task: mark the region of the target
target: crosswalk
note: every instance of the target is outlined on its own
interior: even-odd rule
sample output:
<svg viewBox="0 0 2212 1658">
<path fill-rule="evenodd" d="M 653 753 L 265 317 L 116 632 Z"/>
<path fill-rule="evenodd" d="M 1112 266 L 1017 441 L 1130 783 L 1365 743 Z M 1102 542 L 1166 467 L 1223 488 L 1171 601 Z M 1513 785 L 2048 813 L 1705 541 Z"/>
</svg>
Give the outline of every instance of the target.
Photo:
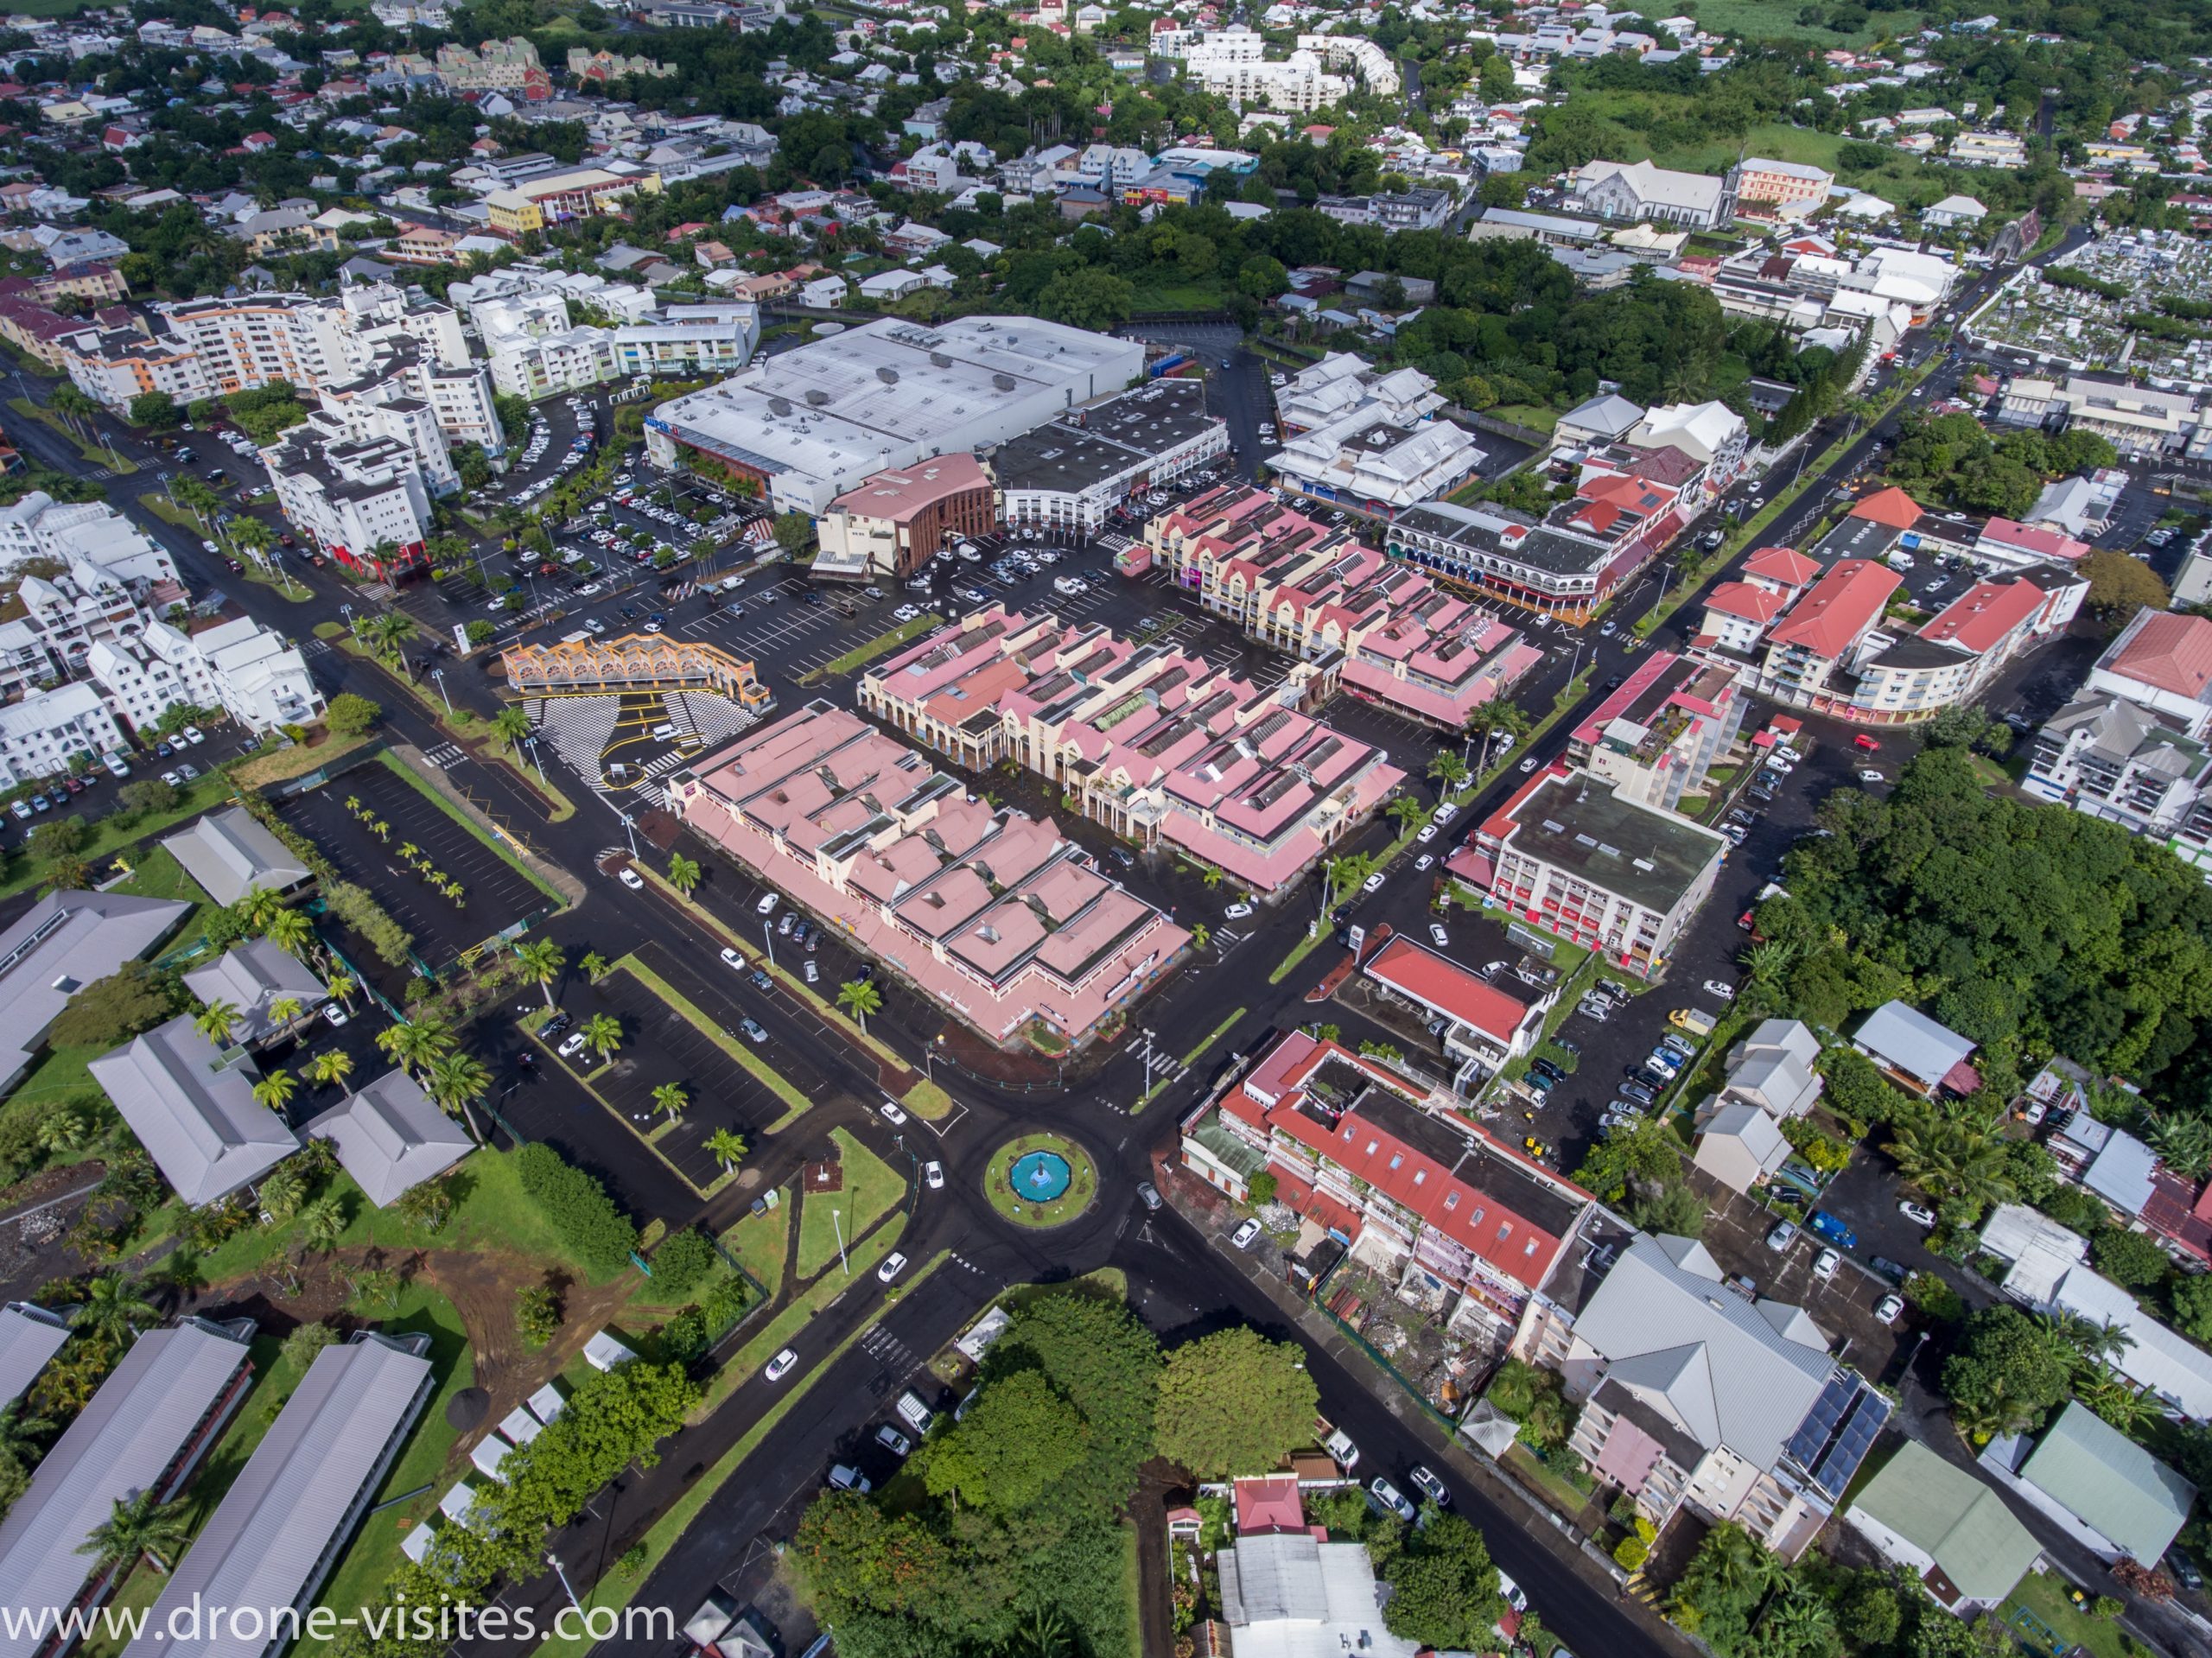
<svg viewBox="0 0 2212 1658">
<path fill-rule="evenodd" d="M 611 696 L 529 699 L 524 706 L 534 727 L 545 734 L 559 757 L 581 777 L 597 786 L 602 776 L 601 758 L 608 745 L 620 716 L 620 698 Z"/>
<path fill-rule="evenodd" d="M 429 763 L 442 771 L 450 769 L 466 758 L 459 745 L 447 743 L 429 751 L 424 755 Z"/>
<path fill-rule="evenodd" d="M 711 747 L 736 736 L 757 723 L 758 715 L 730 699 L 713 693 L 682 691 L 668 695 L 664 700 L 670 720 L 682 734 Z"/>
</svg>

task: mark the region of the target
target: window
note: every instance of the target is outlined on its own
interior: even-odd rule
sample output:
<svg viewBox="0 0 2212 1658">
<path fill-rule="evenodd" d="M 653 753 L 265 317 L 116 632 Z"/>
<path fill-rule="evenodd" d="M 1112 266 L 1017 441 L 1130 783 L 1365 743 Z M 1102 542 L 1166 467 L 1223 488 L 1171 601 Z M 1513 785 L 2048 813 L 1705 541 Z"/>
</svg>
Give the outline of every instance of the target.
<svg viewBox="0 0 2212 1658">
<path fill-rule="evenodd" d="M 1404 1160 L 1402 1153 L 1394 1153 L 1389 1159 L 1389 1166 L 1390 1170 L 1395 1171 L 1402 1167 Z M 1370 1145 L 1370 1151 L 1374 1149 Z"/>
<path fill-rule="evenodd" d="M 1414 1175 L 1413 1183 L 1416 1187 L 1425 1183 L 1426 1171 L 1417 1170 Z"/>
<path fill-rule="evenodd" d="M 1501 1242 L 1510 1236 L 1511 1229 L 1511 1222 L 1502 1222 L 1497 1232 L 1497 1238 Z"/>
<path fill-rule="evenodd" d="M 1379 1148 L 1379 1141 L 1376 1140 L 1369 1140 L 1366 1147 L 1366 1154 L 1371 1156 L 1376 1153 Z"/>
</svg>

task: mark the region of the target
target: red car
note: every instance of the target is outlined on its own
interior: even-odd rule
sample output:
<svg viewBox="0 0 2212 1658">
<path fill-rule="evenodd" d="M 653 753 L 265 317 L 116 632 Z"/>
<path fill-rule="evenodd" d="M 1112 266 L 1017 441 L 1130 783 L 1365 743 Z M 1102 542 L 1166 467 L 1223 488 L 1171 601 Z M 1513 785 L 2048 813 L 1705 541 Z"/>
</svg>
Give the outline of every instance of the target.
<svg viewBox="0 0 2212 1658">
<path fill-rule="evenodd" d="M 1865 734 L 1859 734 L 1853 738 L 1854 746 L 1865 751 L 1871 752 L 1878 751 L 1880 746 L 1877 740 Z"/>
</svg>

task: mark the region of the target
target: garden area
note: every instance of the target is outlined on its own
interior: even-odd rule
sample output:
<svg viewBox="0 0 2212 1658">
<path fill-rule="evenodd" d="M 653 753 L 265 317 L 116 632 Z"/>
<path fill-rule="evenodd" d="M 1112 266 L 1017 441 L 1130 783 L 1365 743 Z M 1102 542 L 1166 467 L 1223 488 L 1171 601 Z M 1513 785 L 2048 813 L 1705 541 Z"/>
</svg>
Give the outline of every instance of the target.
<svg viewBox="0 0 2212 1658">
<path fill-rule="evenodd" d="M 1040 1133 L 1020 1136 L 1002 1145 L 990 1158 L 984 1175 L 987 1196 L 998 1214 L 1021 1225 L 1040 1228 L 1058 1226 L 1074 1220 L 1088 1209 L 1097 1191 L 1096 1166 L 1078 1144 L 1065 1135 Z"/>
<path fill-rule="evenodd" d="M 836 1262 L 841 1250 L 856 1243 L 883 1215 L 897 1206 L 906 1191 L 906 1179 L 843 1128 L 831 1130 L 842 1184 L 835 1191 L 810 1191 L 803 1197 L 795 1272 L 798 1280 L 808 1280 Z"/>
</svg>

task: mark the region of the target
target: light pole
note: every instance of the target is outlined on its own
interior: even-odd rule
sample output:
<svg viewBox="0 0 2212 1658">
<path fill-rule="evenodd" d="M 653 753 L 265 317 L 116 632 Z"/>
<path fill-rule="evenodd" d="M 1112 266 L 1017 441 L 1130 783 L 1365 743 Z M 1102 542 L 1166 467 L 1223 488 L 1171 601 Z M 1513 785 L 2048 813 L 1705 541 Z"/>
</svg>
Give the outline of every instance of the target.
<svg viewBox="0 0 2212 1658">
<path fill-rule="evenodd" d="M 543 769 L 542 761 L 537 755 L 537 739 L 533 735 L 524 739 L 526 750 L 541 778 L 541 783 L 548 782 Z"/>
<path fill-rule="evenodd" d="M 349 633 L 357 633 L 353 617 L 353 607 L 349 603 L 340 605 L 340 612 L 345 619 Z"/>
<path fill-rule="evenodd" d="M 453 713 L 449 698 L 445 687 L 445 677 L 442 669 L 432 670 L 431 677 L 437 684 L 449 719 Z"/>
<path fill-rule="evenodd" d="M 842 1271 L 845 1276 L 849 1277 L 849 1267 L 842 1231 L 842 1210 L 833 1208 L 831 1211 L 834 1229 L 836 1236 Z"/>
<path fill-rule="evenodd" d="M 764 918 L 763 924 L 764 941 L 769 962 L 772 967 L 775 965 L 772 940 L 773 935 L 772 929 L 768 920 Z"/>
<path fill-rule="evenodd" d="M 585 1610 L 567 1577 L 563 1565 L 555 1553 L 548 1552 L 544 1558 L 548 1565 L 552 1567 L 573 1607 L 582 1614 Z"/>
<path fill-rule="evenodd" d="M 636 848 L 633 826 L 634 819 L 625 811 L 620 816 L 628 842 L 632 856 L 634 861 L 639 855 Z"/>
</svg>

